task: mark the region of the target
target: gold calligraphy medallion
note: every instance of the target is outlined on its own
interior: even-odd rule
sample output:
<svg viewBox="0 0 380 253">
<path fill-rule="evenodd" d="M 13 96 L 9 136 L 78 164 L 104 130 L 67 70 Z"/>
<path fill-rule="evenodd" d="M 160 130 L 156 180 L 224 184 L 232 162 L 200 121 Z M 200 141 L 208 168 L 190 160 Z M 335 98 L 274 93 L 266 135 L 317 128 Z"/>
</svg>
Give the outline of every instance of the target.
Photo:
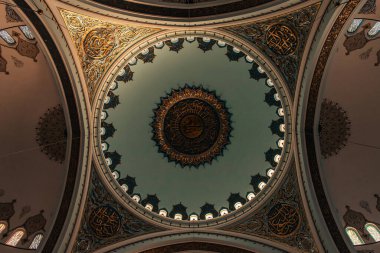
<svg viewBox="0 0 380 253">
<path fill-rule="evenodd" d="M 293 54 L 296 50 L 298 46 L 298 38 L 296 34 L 291 27 L 283 24 L 276 24 L 269 27 L 266 33 L 266 43 L 271 50 L 275 53 L 281 55 L 286 55 Z"/>
<path fill-rule="evenodd" d="M 186 85 L 185 87 L 177 90 L 173 90 L 167 97 L 161 98 L 161 104 L 154 110 L 155 116 L 152 124 L 153 130 L 153 138 L 160 150 L 170 161 L 174 161 L 182 166 L 192 166 L 197 167 L 202 164 L 209 163 L 217 156 L 222 154 L 226 145 L 230 143 L 229 139 L 231 130 L 230 121 L 230 115 L 224 103 L 212 92 L 206 90 L 201 87 L 191 87 Z"/>
</svg>

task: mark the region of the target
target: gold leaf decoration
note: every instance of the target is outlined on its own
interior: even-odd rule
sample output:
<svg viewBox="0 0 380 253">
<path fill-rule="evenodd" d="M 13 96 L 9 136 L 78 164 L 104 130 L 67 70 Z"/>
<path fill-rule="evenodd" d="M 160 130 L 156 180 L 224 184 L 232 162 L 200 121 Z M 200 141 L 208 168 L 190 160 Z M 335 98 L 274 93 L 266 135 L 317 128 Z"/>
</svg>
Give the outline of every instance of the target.
<svg viewBox="0 0 380 253">
<path fill-rule="evenodd" d="M 112 24 L 101 20 L 62 9 L 60 11 L 75 46 L 82 65 L 88 88 L 90 100 L 92 101 L 94 95 L 99 81 L 102 75 L 116 57 L 123 52 L 133 43 L 161 30 L 159 29 L 136 26 Z"/>
</svg>

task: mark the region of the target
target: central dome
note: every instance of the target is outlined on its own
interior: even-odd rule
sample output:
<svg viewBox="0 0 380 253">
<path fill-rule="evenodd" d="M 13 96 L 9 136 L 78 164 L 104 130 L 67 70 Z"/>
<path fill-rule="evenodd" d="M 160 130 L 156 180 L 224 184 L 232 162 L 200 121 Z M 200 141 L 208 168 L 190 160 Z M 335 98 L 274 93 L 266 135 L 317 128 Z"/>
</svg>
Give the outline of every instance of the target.
<svg viewBox="0 0 380 253">
<path fill-rule="evenodd" d="M 170 161 L 174 161 L 182 166 L 193 166 L 197 167 L 202 164 L 209 163 L 217 156 L 222 154 L 224 148 L 228 144 L 231 130 L 230 121 L 230 115 L 225 107 L 225 103 L 219 99 L 215 94 L 201 87 L 192 87 L 185 85 L 186 87 L 174 90 L 166 97 L 161 97 L 161 102 L 155 112 L 154 120 L 152 124 L 153 130 L 153 138 L 160 150 Z"/>
<path fill-rule="evenodd" d="M 242 45 L 237 45 L 222 39 L 207 37 L 199 37 L 195 35 L 183 37 L 166 37 L 137 48 L 120 65 L 96 99 L 97 117 L 95 146 L 101 168 L 115 192 L 134 210 L 152 219 L 172 225 L 177 222 L 195 224 L 197 220 L 207 220 L 207 224 L 213 220 L 229 220 L 260 202 L 268 186 L 276 182 L 284 166 L 289 149 L 286 127 L 289 109 L 284 89 L 278 85 L 277 80 L 273 73 L 259 57 Z"/>
</svg>

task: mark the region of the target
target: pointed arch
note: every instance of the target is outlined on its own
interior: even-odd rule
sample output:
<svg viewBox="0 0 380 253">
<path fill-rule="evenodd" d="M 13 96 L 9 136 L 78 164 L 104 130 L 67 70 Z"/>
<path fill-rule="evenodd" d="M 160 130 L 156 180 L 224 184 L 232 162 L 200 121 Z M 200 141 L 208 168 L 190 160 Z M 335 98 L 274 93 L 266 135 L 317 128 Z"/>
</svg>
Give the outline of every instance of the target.
<svg viewBox="0 0 380 253">
<path fill-rule="evenodd" d="M 376 225 L 372 223 L 367 223 L 365 226 L 365 228 L 367 231 L 371 236 L 374 240 L 374 241 L 379 242 L 380 240 L 380 230 L 377 225 Z"/>
<path fill-rule="evenodd" d="M 353 245 L 360 245 L 364 244 L 364 242 L 362 238 L 360 236 L 358 232 L 355 228 L 351 227 L 347 227 L 345 230 L 347 235 L 348 235 Z"/>
<path fill-rule="evenodd" d="M 25 234 L 25 230 L 22 228 L 18 228 L 20 229 L 17 229 L 13 232 L 12 233 L 8 239 L 6 240 L 5 244 L 11 246 L 17 246 L 17 245 L 24 236 Z"/>
<path fill-rule="evenodd" d="M 30 243 L 29 249 L 37 249 L 41 242 L 43 238 L 43 234 L 37 234 L 34 238 L 31 244 Z"/>
</svg>

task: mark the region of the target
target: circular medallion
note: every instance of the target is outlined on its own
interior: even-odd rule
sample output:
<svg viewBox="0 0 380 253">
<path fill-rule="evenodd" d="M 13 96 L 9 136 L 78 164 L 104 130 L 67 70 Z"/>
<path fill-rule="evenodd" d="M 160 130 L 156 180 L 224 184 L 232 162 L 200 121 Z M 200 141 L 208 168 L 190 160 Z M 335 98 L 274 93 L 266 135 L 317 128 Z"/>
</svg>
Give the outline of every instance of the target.
<svg viewBox="0 0 380 253">
<path fill-rule="evenodd" d="M 268 214 L 268 224 L 270 231 L 279 236 L 288 236 L 294 232 L 295 232 L 298 227 L 300 220 L 299 214 L 297 209 L 292 206 L 285 203 L 278 203 L 271 208 Z"/>
<path fill-rule="evenodd" d="M 89 224 L 91 228 L 97 237 L 104 238 L 110 237 L 114 235 L 119 231 L 121 224 L 121 218 L 118 212 L 113 208 L 109 206 L 101 206 L 92 211 L 89 218 Z"/>
<path fill-rule="evenodd" d="M 188 166 L 193 166 L 197 167 L 202 164 L 209 163 L 217 156 L 222 154 L 224 148 L 228 144 L 231 130 L 230 118 L 230 114 L 226 109 L 224 101 L 220 100 L 215 94 L 201 87 L 191 87 L 187 85 L 183 88 L 174 90 L 166 97 L 161 97 L 161 103 L 154 111 L 155 116 L 152 125 L 153 139 L 159 148 L 159 151 L 168 157 L 169 161 L 173 161 L 179 164 L 183 167 Z"/>
<path fill-rule="evenodd" d="M 108 28 L 103 27 L 99 27 L 93 29 L 88 32 L 83 41 L 83 48 L 86 54 L 90 57 L 94 59 L 101 59 L 107 56 L 111 53 L 114 48 L 116 44 L 113 30 Z"/>
<path fill-rule="evenodd" d="M 288 55 L 294 53 L 297 48 L 298 44 L 298 39 L 296 34 L 293 30 L 293 29 L 286 25 L 282 24 L 276 24 L 269 27 L 266 33 L 266 42 L 268 46 L 274 53 L 282 55 Z"/>
</svg>

